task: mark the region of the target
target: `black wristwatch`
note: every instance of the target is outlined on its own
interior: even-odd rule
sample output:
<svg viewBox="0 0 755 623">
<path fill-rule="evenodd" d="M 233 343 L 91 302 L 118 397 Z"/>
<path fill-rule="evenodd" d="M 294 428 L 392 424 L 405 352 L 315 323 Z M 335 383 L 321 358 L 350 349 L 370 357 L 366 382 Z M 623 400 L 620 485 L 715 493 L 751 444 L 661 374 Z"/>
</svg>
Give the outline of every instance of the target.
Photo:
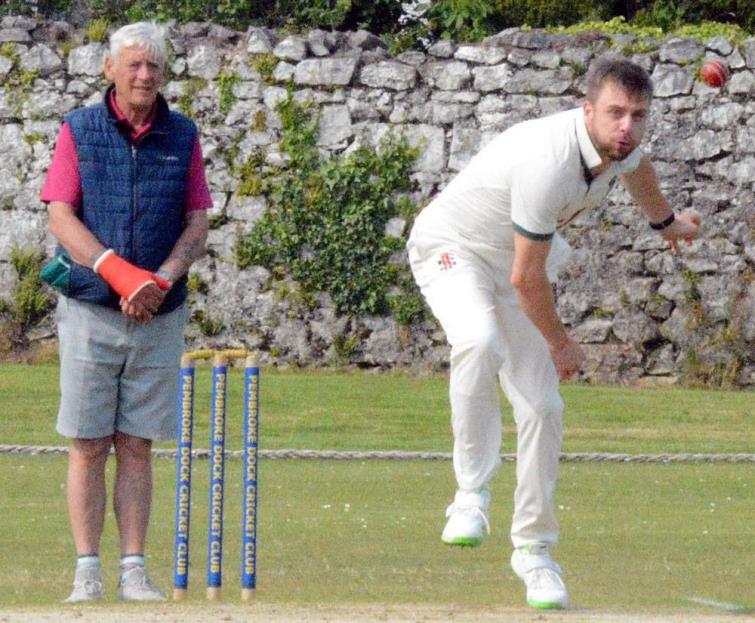
<svg viewBox="0 0 755 623">
<path fill-rule="evenodd" d="M 654 230 L 662 230 L 666 228 L 672 224 L 675 220 L 675 215 L 672 211 L 671 215 L 662 221 L 654 223 L 652 221 L 649 226 Z"/>
</svg>

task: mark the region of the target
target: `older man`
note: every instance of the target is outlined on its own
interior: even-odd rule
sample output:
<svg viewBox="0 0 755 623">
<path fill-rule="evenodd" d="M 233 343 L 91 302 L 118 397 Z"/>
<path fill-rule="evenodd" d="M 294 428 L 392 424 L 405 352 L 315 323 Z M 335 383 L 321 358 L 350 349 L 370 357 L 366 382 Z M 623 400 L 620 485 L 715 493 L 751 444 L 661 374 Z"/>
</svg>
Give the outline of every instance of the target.
<svg viewBox="0 0 755 623">
<path fill-rule="evenodd" d="M 654 229 L 678 251 L 678 242 L 697 238 L 700 218 L 692 211 L 675 215 L 661 193 L 652 164 L 638 147 L 646 127 L 653 86 L 645 70 L 620 57 L 602 57 L 593 63 L 587 75 L 587 97 L 583 107 L 513 126 L 488 144 L 417 218 L 408 245 L 411 268 L 431 309 L 443 327 L 451 347 L 450 395 L 454 441 L 454 467 L 458 488 L 453 502 L 448 508 L 442 540 L 449 545 L 480 545 L 489 529 L 489 482 L 500 465 L 501 422 L 496 376 L 513 407 L 517 431 L 517 480 L 511 536 L 514 548 L 511 561 L 514 572 L 524 580 L 529 605 L 539 608 L 563 608 L 569 602 L 559 567 L 550 557 L 549 549 L 558 539 L 554 500 L 562 433 L 563 403 L 559 393 L 559 380 L 572 377 L 586 358 L 579 344 L 572 339 L 557 315 L 551 283 L 570 252 L 568 245 L 555 232 L 582 210 L 595 207 L 603 200 L 615 178 L 619 177 Z"/>
<path fill-rule="evenodd" d="M 128 600 L 160 600 L 165 596 L 145 572 L 144 551 L 151 504 L 151 441 L 174 437 L 177 375 L 186 320 L 186 274 L 193 261 L 203 255 L 208 226 L 206 212 L 211 205 L 196 128 L 191 120 L 169 109 L 159 90 L 165 78 L 166 52 L 163 29 L 155 23 L 135 23 L 113 32 L 104 64 L 104 75 L 112 82 L 101 103 L 76 110 L 64 119 L 41 196 L 49 205 L 49 229 L 73 261 L 57 307 L 61 396 L 57 432 L 71 439 L 67 485 L 69 516 L 78 560 L 70 603 L 103 597 L 98 551 L 106 512 L 105 465 L 112 448 L 116 463 L 113 501 L 120 540 L 120 574 L 118 597 Z"/>
</svg>

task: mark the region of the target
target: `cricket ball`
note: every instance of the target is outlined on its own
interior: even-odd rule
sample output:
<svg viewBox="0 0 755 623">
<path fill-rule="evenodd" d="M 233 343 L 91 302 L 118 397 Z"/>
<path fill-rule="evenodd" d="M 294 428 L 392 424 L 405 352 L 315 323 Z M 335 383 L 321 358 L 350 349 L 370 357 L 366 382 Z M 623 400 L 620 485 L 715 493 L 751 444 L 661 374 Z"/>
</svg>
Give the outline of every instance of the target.
<svg viewBox="0 0 755 623">
<path fill-rule="evenodd" d="M 727 67 L 723 62 L 716 60 L 712 60 L 704 63 L 700 71 L 700 77 L 703 82 L 710 87 L 719 88 L 725 84 L 729 78 L 729 71 Z"/>
</svg>

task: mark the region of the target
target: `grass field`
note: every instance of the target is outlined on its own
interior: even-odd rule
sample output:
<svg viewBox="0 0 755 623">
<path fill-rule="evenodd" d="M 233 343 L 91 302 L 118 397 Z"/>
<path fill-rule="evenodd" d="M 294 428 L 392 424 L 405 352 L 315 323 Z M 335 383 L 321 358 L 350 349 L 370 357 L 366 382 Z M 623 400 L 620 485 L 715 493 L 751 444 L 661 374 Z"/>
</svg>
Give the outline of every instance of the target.
<svg viewBox="0 0 755 623">
<path fill-rule="evenodd" d="M 448 463 L 263 460 L 260 467 L 260 540 L 258 600 L 302 604 L 363 602 L 392 603 L 445 603 L 476 607 L 521 605 L 524 590 L 507 565 L 509 550 L 507 534 L 513 489 L 513 466 L 505 466 L 494 483 L 493 537 L 479 549 L 454 549 L 440 544 L 444 508 L 453 486 Z M 556 555 L 565 568 L 574 606 L 593 609 L 670 609 L 694 607 L 688 599 L 698 597 L 755 608 L 752 590 L 755 531 L 752 522 L 753 469 L 738 465 L 660 465 L 564 464 L 558 499 L 563 538 Z M 6 605 L 54 604 L 65 596 L 70 584 L 71 548 L 63 496 L 65 457 L 0 457 L 6 502 L 0 512 L 0 531 L 5 559 L 0 569 L 0 592 Z M 164 587 L 171 583 L 173 462 L 157 459 L 154 518 L 152 524 L 149 564 Z M 240 461 L 229 462 L 226 515 L 225 589 L 229 599 L 237 600 L 240 557 Z M 191 596 L 203 600 L 206 552 L 207 461 L 197 462 L 193 524 Z M 117 563 L 114 519 L 109 517 L 102 553 L 108 591 L 114 595 Z"/>
<path fill-rule="evenodd" d="M 326 372 L 263 372 L 260 388 L 262 442 L 265 448 L 451 451 L 447 380 L 441 376 L 414 377 L 404 374 L 377 374 Z M 646 389 L 612 388 L 565 384 L 562 391 L 566 402 L 564 452 L 676 453 L 725 453 L 752 452 L 755 447 L 755 393 L 677 389 Z M 0 439 L 4 443 L 47 445 L 65 442 L 53 431 L 58 398 L 58 371 L 56 366 L 1 365 L 0 370 L 0 400 L 5 414 L 0 420 Z M 198 446 L 206 447 L 209 436 L 210 373 L 207 365 L 197 369 L 197 427 L 194 435 Z M 240 449 L 241 372 L 234 369 L 229 380 L 228 409 L 233 419 L 229 429 L 230 448 Z M 503 399 L 504 413 L 503 452 L 514 451 L 514 430 L 510 410 Z"/>
<path fill-rule="evenodd" d="M 261 460 L 258 602 L 276 604 L 445 604 L 470 608 L 520 607 L 524 588 L 508 567 L 508 532 L 514 483 L 513 464 L 505 464 L 493 484 L 493 535 L 481 548 L 457 550 L 441 545 L 439 536 L 453 484 L 450 462 Z M 575 608 L 640 612 L 701 612 L 700 599 L 755 609 L 755 466 L 751 464 L 563 464 L 558 496 L 562 542 L 554 554 L 562 565 Z M 343 373 L 269 373 L 263 370 L 261 444 L 265 448 L 450 450 L 445 378 L 374 375 Z M 670 390 L 635 390 L 568 385 L 563 388 L 567 406 L 565 450 L 571 452 L 675 453 L 680 452 L 754 452 L 753 393 Z M 56 606 L 69 590 L 73 555 L 64 502 L 65 456 L 0 456 L 0 537 L 4 544 L 0 567 L 0 603 L 7 606 Z M 53 445 L 64 443 L 54 432 L 58 370 L 53 366 L 1 366 L 0 371 L 0 443 Z M 163 587 L 171 584 L 174 462 L 159 458 L 155 462 L 155 501 L 148 553 L 150 567 Z M 206 553 L 207 461 L 196 462 L 192 552 L 191 603 L 203 601 Z M 226 498 L 226 599 L 236 601 L 239 572 L 240 496 L 240 461 L 230 461 Z M 113 599 L 117 559 L 114 520 L 109 516 L 102 551 L 106 588 Z M 240 437 L 240 376 L 231 380 L 229 435 Z M 200 403 L 209 404 L 209 372 L 200 369 Z M 198 413 L 197 446 L 206 446 L 206 418 Z M 507 412 L 505 451 L 512 448 L 513 429 Z"/>
</svg>

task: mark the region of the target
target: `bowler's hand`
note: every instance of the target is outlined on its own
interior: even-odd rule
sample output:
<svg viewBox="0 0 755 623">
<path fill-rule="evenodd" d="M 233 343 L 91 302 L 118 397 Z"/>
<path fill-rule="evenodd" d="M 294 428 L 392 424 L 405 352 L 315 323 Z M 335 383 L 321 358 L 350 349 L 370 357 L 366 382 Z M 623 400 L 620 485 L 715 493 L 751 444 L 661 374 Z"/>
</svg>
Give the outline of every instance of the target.
<svg viewBox="0 0 755 623">
<path fill-rule="evenodd" d="M 677 215 L 673 223 L 668 227 L 660 232 L 662 237 L 666 240 L 670 242 L 672 249 L 676 254 L 680 254 L 679 241 L 684 241 L 689 246 L 693 240 L 699 237 L 699 231 L 701 223 L 701 216 L 694 210 L 687 210 Z"/>
<path fill-rule="evenodd" d="M 563 341 L 555 345 L 549 345 L 550 353 L 560 379 L 563 380 L 569 379 L 578 373 L 586 358 L 584 351 L 579 344 L 567 336 Z"/>
</svg>

